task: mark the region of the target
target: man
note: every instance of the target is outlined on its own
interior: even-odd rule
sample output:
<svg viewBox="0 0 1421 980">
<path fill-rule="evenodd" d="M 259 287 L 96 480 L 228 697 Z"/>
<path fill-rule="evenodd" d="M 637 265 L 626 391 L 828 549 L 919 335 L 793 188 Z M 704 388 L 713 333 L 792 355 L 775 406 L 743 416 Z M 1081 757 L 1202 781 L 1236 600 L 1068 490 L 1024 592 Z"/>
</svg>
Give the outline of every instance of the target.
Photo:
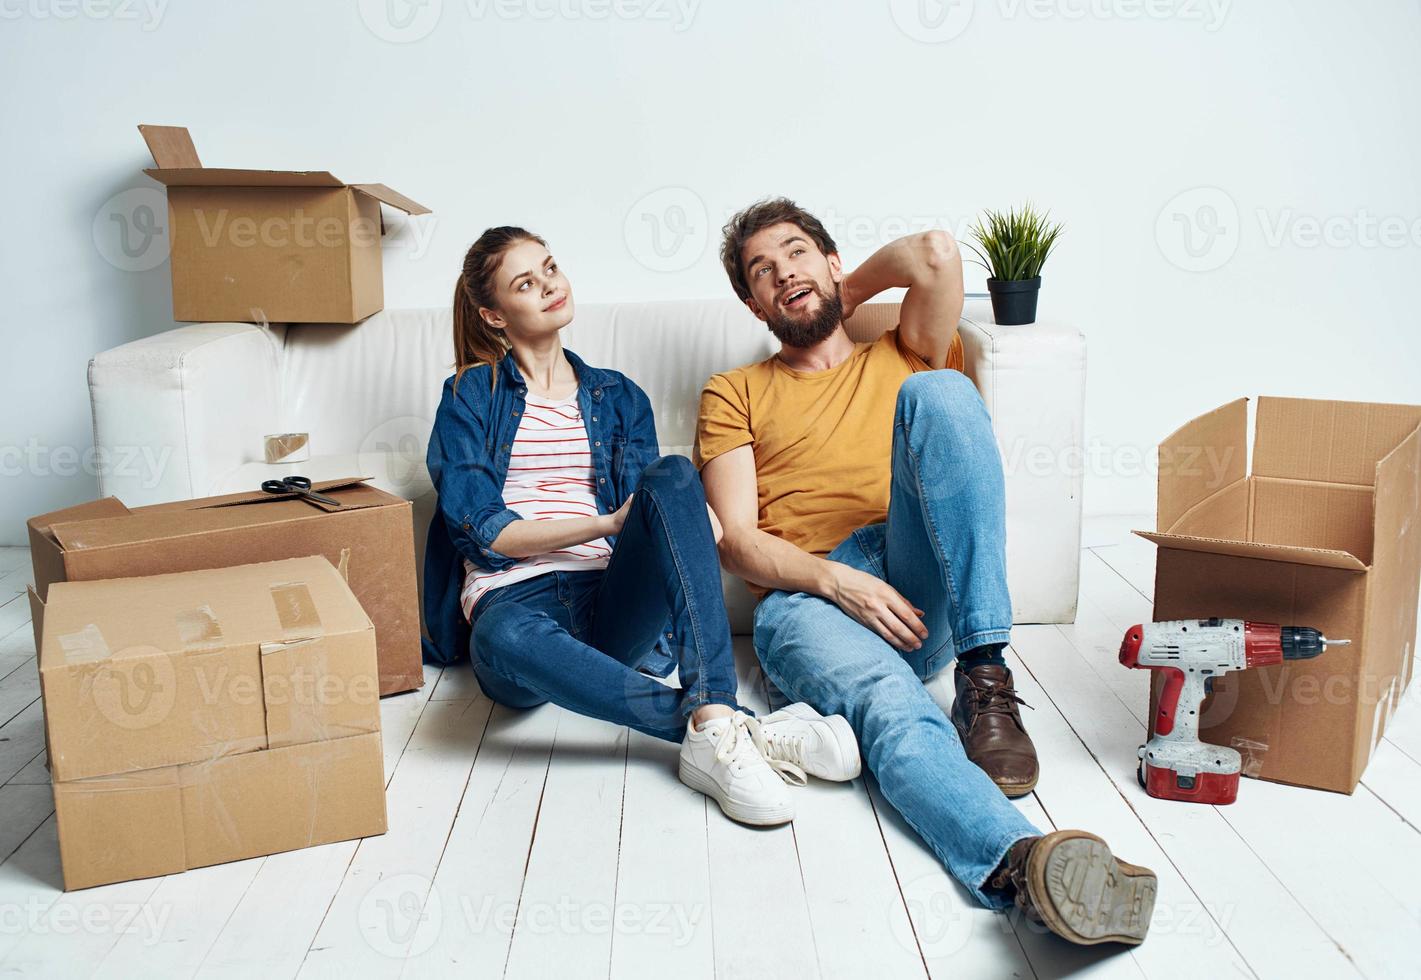
<svg viewBox="0 0 1421 980">
<path fill-rule="evenodd" d="M 963 297 L 960 253 L 948 233 L 933 231 L 894 241 L 846 276 L 833 240 L 818 220 L 785 198 L 760 202 L 734 216 L 725 228 L 721 259 L 737 295 L 782 343 L 776 357 L 712 377 L 702 393 L 695 460 L 722 529 L 721 561 L 758 595 L 753 643 L 767 677 L 784 696 L 848 718 L 884 794 L 977 899 L 992 908 L 1018 907 L 1070 941 L 1140 943 L 1147 931 L 1157 885 L 1153 872 L 1116 860 L 1103 840 L 1079 830 L 1040 834 L 1004 796 L 1029 793 L 1038 779 L 1035 750 L 1021 723 L 1016 692 L 1002 652 L 1010 637 L 1011 609 L 1005 576 L 1004 485 L 1000 458 L 984 403 L 963 373 L 957 328 Z M 898 325 L 873 343 L 854 344 L 842 325 L 859 304 L 891 287 L 906 287 Z M 955 660 L 956 698 L 950 723 L 921 683 Z"/>
</svg>

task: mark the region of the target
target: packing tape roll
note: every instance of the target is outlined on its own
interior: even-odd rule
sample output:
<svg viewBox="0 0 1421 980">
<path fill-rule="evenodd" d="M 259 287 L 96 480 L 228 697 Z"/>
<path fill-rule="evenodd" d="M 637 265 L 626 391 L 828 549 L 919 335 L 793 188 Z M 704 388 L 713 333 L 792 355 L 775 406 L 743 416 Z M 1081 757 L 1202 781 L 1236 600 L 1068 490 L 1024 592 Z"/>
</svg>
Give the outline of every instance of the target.
<svg viewBox="0 0 1421 980">
<path fill-rule="evenodd" d="M 264 436 L 264 455 L 267 464 L 306 462 L 310 460 L 309 433 L 283 433 Z"/>
</svg>

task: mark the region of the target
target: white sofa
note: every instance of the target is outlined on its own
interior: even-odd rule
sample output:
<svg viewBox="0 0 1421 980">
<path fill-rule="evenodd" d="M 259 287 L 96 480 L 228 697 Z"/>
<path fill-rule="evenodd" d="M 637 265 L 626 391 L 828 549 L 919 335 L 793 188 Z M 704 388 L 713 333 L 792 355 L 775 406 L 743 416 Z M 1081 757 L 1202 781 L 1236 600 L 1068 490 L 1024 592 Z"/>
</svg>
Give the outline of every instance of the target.
<svg viewBox="0 0 1421 980">
<path fill-rule="evenodd" d="M 386 310 L 357 325 L 262 326 L 243 323 L 187 324 L 96 355 L 88 366 L 96 446 L 109 462 L 100 478 L 101 493 L 138 505 L 254 488 L 265 478 L 296 473 L 316 479 L 368 474 L 375 484 L 414 502 L 416 544 L 420 556 L 434 497 L 423 459 L 442 384 L 453 368 L 449 310 Z M 1075 328 L 1051 323 L 1003 327 L 992 323 L 988 304 L 972 302 L 960 323 L 967 373 L 976 383 L 992 416 L 1007 471 L 1008 569 L 1016 622 L 1068 622 L 1074 620 L 1078 583 L 1085 339 Z M 779 346 L 765 328 L 734 300 L 580 305 L 564 342 L 590 363 L 625 371 L 646 390 L 653 404 L 663 453 L 690 454 L 700 391 L 710 373 L 770 356 Z M 313 457 L 305 463 L 269 465 L 264 460 L 264 435 L 307 431 Z M 848 325 L 856 340 L 870 339 L 896 322 L 897 304 L 869 304 Z M 726 577 L 727 600 L 736 633 L 749 632 L 751 601 L 743 585 Z"/>
</svg>

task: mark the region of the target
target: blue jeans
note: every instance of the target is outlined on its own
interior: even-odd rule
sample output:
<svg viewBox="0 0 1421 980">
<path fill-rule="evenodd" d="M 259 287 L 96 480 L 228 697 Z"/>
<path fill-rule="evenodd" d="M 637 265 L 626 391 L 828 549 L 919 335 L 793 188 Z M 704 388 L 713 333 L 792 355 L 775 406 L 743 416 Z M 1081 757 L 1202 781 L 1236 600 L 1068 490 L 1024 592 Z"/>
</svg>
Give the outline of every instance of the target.
<svg viewBox="0 0 1421 980">
<path fill-rule="evenodd" d="M 922 684 L 961 653 L 985 644 L 1008 642 L 1012 615 L 1005 574 L 1005 501 L 1001 461 L 985 406 L 971 381 L 957 371 L 939 370 L 911 375 L 900 387 L 895 412 L 890 503 L 886 522 L 860 527 L 827 557 L 882 578 L 921 610 L 930 636 L 917 651 L 903 653 L 824 598 L 801 592 L 771 591 L 755 610 L 754 646 L 767 676 L 783 696 L 847 717 L 857 735 L 864 758 L 885 796 L 958 879 L 984 904 L 998 908 L 1002 903 L 981 888 L 1014 841 L 1040 833 L 966 755 L 957 731 Z"/>
<path fill-rule="evenodd" d="M 668 455 L 645 469 L 606 569 L 548 573 L 487 592 L 472 610 L 470 656 L 483 693 L 499 704 L 522 709 L 550 701 L 567 709 L 680 743 L 690 712 L 714 702 L 737 708 L 737 684 L 717 551 L 698 474 L 687 458 Z M 661 644 L 663 630 L 679 673 L 680 689 L 672 688 L 638 670 Z"/>
</svg>

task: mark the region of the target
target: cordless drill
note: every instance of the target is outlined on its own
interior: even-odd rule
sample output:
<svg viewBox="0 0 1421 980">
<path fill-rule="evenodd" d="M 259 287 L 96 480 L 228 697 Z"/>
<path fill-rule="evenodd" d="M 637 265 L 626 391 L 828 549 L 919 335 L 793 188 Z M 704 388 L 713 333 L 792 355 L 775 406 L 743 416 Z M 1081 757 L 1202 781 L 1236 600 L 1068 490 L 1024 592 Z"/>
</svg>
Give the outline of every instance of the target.
<svg viewBox="0 0 1421 980">
<path fill-rule="evenodd" d="M 1232 803 L 1237 797 L 1242 758 L 1236 749 L 1201 742 L 1198 737 L 1199 706 L 1212 691 L 1214 679 L 1224 673 L 1316 657 L 1331 645 L 1346 645 L 1350 640 L 1330 640 L 1311 627 L 1282 626 L 1231 619 L 1215 618 L 1159 622 L 1132 626 L 1125 634 L 1118 657 L 1123 666 L 1163 671 L 1164 686 L 1149 726 L 1149 742 L 1139 749 L 1139 780 L 1151 797 L 1214 804 Z"/>
</svg>

